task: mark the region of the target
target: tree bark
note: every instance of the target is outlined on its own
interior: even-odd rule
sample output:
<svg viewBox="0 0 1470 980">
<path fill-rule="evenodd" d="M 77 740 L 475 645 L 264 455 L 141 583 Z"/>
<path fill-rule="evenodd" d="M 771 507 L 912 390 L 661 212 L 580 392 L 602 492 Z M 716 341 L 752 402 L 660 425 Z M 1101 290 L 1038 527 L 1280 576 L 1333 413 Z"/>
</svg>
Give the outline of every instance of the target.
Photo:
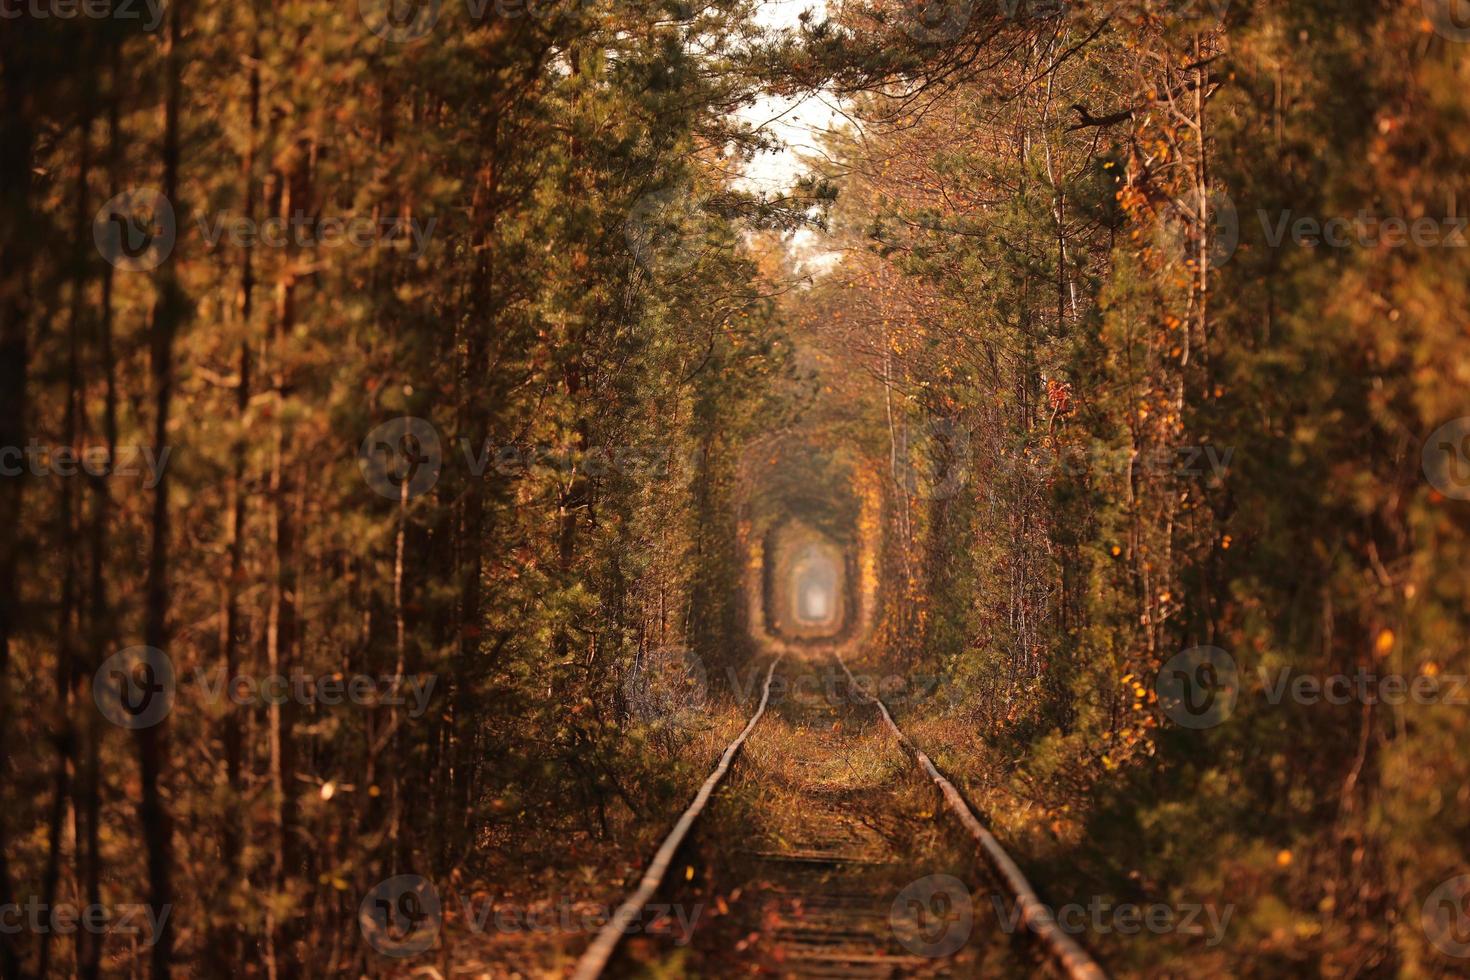
<svg viewBox="0 0 1470 980">
<path fill-rule="evenodd" d="M 167 774 L 167 718 L 157 724 L 136 730 L 142 792 L 139 810 L 148 857 L 149 901 L 158 922 L 172 909 L 172 821 L 163 798 L 163 785 Z M 166 448 L 174 384 L 174 342 L 188 310 L 174 262 L 166 259 L 156 275 L 157 297 L 151 319 L 150 355 L 154 414 L 154 448 L 156 455 Z M 168 569 L 170 554 L 169 494 L 171 482 L 166 466 L 160 473 L 153 500 L 150 548 L 145 591 L 144 644 L 166 652 L 170 636 L 170 592 Z M 182 23 L 186 0 L 176 0 L 170 10 L 165 46 L 167 80 L 163 153 L 163 194 L 179 214 L 180 123 L 182 74 Z M 156 939 L 152 952 L 152 975 L 157 980 L 171 976 L 173 933 L 166 927 Z"/>
<path fill-rule="evenodd" d="M 55 676 L 59 730 L 54 741 L 56 752 L 47 862 L 42 884 L 42 905 L 52 908 L 60 878 L 62 842 L 68 807 L 73 800 L 72 775 L 76 752 L 76 726 L 72 717 L 73 690 L 83 681 L 85 672 L 78 660 L 77 639 L 78 592 L 76 551 L 68 549 L 62 560 L 62 578 L 57 627 L 57 658 Z M 88 211 L 88 183 L 90 167 L 90 131 L 94 112 L 94 92 L 90 78 L 83 96 L 83 108 L 78 127 L 78 163 L 74 191 L 71 239 L 71 289 L 67 328 L 67 396 L 63 427 L 63 444 L 79 457 L 80 410 L 83 397 L 80 354 L 83 311 L 88 277 L 85 248 L 91 223 Z M 74 540 L 78 534 L 76 480 L 61 480 L 59 524 L 62 540 Z M 46 977 L 50 971 L 51 932 L 42 931 L 38 975 Z"/>
</svg>

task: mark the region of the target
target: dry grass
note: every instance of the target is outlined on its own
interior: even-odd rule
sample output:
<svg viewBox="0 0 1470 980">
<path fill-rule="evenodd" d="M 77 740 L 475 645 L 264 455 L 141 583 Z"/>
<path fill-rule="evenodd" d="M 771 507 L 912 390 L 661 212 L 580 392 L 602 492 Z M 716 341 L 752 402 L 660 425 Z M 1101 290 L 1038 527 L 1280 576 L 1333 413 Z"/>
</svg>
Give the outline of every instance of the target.
<svg viewBox="0 0 1470 980">
<path fill-rule="evenodd" d="M 496 843 L 479 874 L 461 877 L 440 888 L 444 922 L 436 949 L 394 965 L 379 958 L 383 976 L 462 977 L 505 979 L 565 977 L 602 922 L 601 917 L 622 901 L 677 815 L 674 811 L 641 819 L 619 800 L 609 811 L 610 836 L 600 840 L 587 833 L 529 829 Z M 721 754 L 748 719 L 742 707 L 713 701 L 695 713 L 681 712 L 676 732 L 649 740 L 650 751 L 658 756 L 657 768 L 671 772 L 680 785 L 679 799 L 690 800 Z"/>
</svg>

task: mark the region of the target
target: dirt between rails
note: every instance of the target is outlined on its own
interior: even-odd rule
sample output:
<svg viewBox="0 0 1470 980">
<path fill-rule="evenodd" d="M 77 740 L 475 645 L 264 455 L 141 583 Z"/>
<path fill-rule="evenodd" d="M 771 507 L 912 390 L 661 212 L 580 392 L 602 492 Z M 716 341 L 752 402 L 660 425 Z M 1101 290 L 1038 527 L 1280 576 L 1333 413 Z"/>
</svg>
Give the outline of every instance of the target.
<svg viewBox="0 0 1470 980">
<path fill-rule="evenodd" d="M 640 933 L 626 937 L 606 975 L 617 977 L 1026 977 L 1053 973 L 1015 919 L 1015 908 L 978 856 L 974 843 L 943 808 L 936 791 L 886 730 L 874 707 L 846 682 L 832 683 L 835 662 L 819 653 L 805 660 L 789 655 L 776 671 L 786 683 L 773 685 L 771 706 L 680 854 Z M 818 684 L 802 674 L 821 672 Z"/>
</svg>

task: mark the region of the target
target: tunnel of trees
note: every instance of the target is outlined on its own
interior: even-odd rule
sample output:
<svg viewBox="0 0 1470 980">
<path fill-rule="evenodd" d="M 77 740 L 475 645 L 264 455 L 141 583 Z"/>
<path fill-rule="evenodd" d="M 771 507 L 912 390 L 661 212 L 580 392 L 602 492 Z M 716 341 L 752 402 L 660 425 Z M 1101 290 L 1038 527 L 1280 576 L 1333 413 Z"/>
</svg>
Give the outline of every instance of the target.
<svg viewBox="0 0 1470 980">
<path fill-rule="evenodd" d="M 799 431 L 776 443 L 762 442 L 748 453 L 766 457 L 748 468 L 743 493 L 741 538 L 747 543 L 746 567 L 758 568 L 759 580 L 748 585 L 759 591 L 752 608 L 759 612 L 751 631 L 759 646 L 761 639 L 791 642 L 849 642 L 871 615 L 864 612 L 858 572 L 863 549 L 879 547 L 879 542 L 861 536 L 859 522 L 864 502 L 852 482 L 854 459 L 841 445 L 824 447 L 813 433 Z M 804 588 L 821 588 L 822 606 L 819 616 L 803 615 Z"/>
<path fill-rule="evenodd" d="M 1099 938 L 1119 972 L 1182 963 L 1203 974 L 1433 975 L 1450 969 L 1418 922 L 1435 885 L 1470 869 L 1470 717 L 1462 703 L 1278 704 L 1262 693 L 1261 671 L 1456 677 L 1470 673 L 1470 521 L 1463 422 L 1470 388 L 1470 250 L 1449 245 L 1470 197 L 1470 60 L 1438 3 L 945 4 L 937 21 L 890 0 L 835 2 L 779 32 L 761 28 L 751 3 L 428 4 L 404 19 L 371 2 L 172 0 L 158 17 L 6 17 L 0 42 L 0 904 L 172 908 L 155 935 L 43 930 L 0 933 L 3 975 L 322 976 L 408 969 L 376 953 L 358 915 L 375 882 L 407 872 L 514 905 L 554 893 L 604 901 L 618 892 L 743 718 L 749 672 L 776 648 L 840 647 L 875 671 L 942 677 L 938 695 L 896 709 L 1054 895 L 1228 897 L 1239 909 L 1227 941 L 1206 950 L 1188 936 Z M 849 119 L 808 150 L 809 175 L 782 194 L 754 190 L 738 176 L 774 139 L 734 111 L 760 95 L 838 99 Z M 1229 650 L 1242 678 L 1231 718 L 1203 731 L 1171 722 L 1155 679 L 1181 649 Z M 1363 213 L 1450 229 L 1442 247 L 1323 247 L 1276 235 L 1277 220 Z M 479 959 L 551 970 L 585 935 L 478 952 Z M 468 956 L 477 941 L 447 929 L 435 956 Z"/>
</svg>

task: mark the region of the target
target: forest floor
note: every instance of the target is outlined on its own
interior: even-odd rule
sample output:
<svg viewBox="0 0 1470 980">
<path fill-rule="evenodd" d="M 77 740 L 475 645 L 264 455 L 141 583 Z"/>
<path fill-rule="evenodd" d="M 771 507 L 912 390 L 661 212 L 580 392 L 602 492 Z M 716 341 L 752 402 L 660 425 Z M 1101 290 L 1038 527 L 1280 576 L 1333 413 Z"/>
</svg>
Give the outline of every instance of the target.
<svg viewBox="0 0 1470 980">
<path fill-rule="evenodd" d="M 967 837 L 861 694 L 845 681 L 831 653 L 815 647 L 805 655 L 791 650 L 776 671 L 769 707 L 679 854 L 663 890 L 622 944 L 607 975 L 621 977 L 1020 977 L 1046 971 L 1036 950 L 1014 920 L 1014 910 Z M 518 879 L 508 868 L 486 868 L 483 879 L 518 884 L 491 889 L 472 879 L 443 900 L 443 931 L 435 951 L 398 964 L 397 977 L 533 978 L 566 976 L 606 916 L 627 893 L 678 811 L 641 820 L 624 813 L 614 835 L 637 845 L 615 850 L 587 835 L 566 836 L 548 853 L 527 861 L 543 870 Z M 683 736 L 689 795 L 754 709 L 760 691 L 750 684 L 737 699 L 715 702 Z"/>
<path fill-rule="evenodd" d="M 685 806 L 725 748 L 745 723 L 749 712 L 735 703 L 714 703 L 696 719 L 684 719 L 648 750 L 681 760 L 672 770 L 677 783 L 669 813 L 637 815 L 621 804 L 609 807 L 610 834 L 599 836 L 589 829 L 572 831 L 548 825 L 542 834 L 517 836 L 487 847 L 473 874 L 457 876 L 451 888 L 441 889 L 442 929 L 435 949 L 384 968 L 385 976 L 430 978 L 471 977 L 481 980 L 565 977 L 610 913 L 641 876 L 647 857 L 656 849 L 678 809 Z M 665 928 L 651 917 L 645 926 Z"/>
<path fill-rule="evenodd" d="M 939 807 L 936 793 L 882 725 L 873 707 L 846 683 L 834 683 L 835 662 L 819 656 L 807 661 L 788 659 L 777 669 L 785 683 L 773 689 L 771 706 L 675 867 L 677 872 L 662 898 L 675 919 L 695 924 L 691 932 L 630 939 L 612 973 L 619 976 L 914 977 L 1030 976 L 1039 968 L 1032 951 L 1000 926 L 1008 910 L 968 841 Z"/>
</svg>

